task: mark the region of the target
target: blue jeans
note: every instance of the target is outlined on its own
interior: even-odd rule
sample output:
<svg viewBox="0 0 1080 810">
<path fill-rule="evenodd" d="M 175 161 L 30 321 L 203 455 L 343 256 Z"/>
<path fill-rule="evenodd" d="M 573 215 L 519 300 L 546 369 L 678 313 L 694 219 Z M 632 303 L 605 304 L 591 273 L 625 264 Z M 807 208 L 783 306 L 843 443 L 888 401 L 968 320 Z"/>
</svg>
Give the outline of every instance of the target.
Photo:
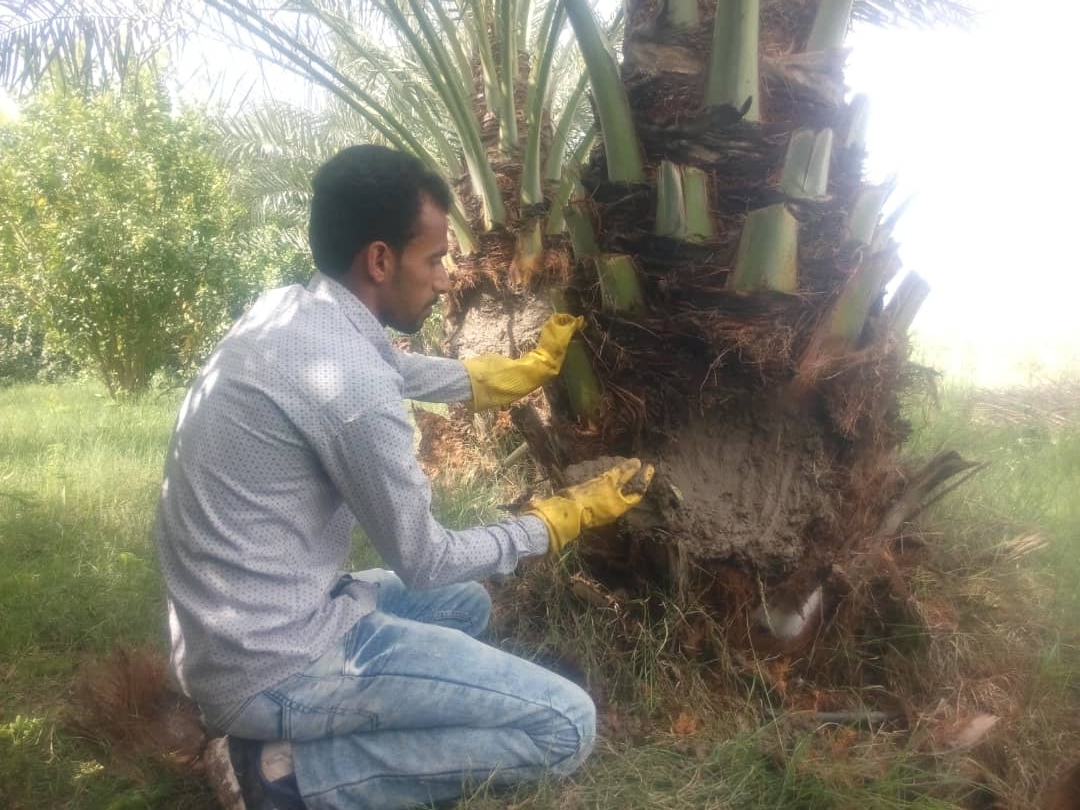
<svg viewBox="0 0 1080 810">
<path fill-rule="evenodd" d="M 350 575 L 355 579 L 378 584 L 377 610 L 358 621 L 338 644 L 298 674 L 233 707 L 204 708 L 208 721 L 236 737 L 266 740 L 291 739 L 297 783 L 308 808 L 406 808 L 458 797 L 473 784 L 504 786 L 540 778 L 546 773 L 564 777 L 578 767 L 589 754 L 595 737 L 595 709 L 589 696 L 576 685 L 541 667 L 475 640 L 487 625 L 491 606 L 486 590 L 475 582 L 410 593 L 393 573 L 377 569 Z"/>
</svg>

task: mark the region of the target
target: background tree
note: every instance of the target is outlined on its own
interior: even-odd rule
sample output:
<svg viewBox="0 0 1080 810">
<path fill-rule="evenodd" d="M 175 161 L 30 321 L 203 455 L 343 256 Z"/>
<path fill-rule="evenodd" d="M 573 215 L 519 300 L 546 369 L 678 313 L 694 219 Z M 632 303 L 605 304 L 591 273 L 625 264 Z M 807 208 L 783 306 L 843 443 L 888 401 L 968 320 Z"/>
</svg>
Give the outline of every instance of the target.
<svg viewBox="0 0 1080 810">
<path fill-rule="evenodd" d="M 247 211 L 233 192 L 233 175 L 212 152 L 213 137 L 206 124 L 190 114 L 175 116 L 161 85 L 144 74 L 119 87 L 86 97 L 57 90 L 41 93 L 3 133 L 9 147 L 0 166 L 0 197 L 8 214 L 0 225 L 0 270 L 8 314 L 34 317 L 45 328 L 46 341 L 101 377 L 113 395 L 145 391 L 156 371 L 190 374 L 225 328 L 257 291 L 280 280 L 295 257 L 250 222 Z"/>
<path fill-rule="evenodd" d="M 273 229 L 282 245 L 301 253 L 308 253 L 307 230 L 311 193 L 311 179 L 317 168 L 341 148 L 374 137 L 370 127 L 348 107 L 331 99 L 323 108 L 314 110 L 284 102 L 267 101 L 230 114 L 220 113 L 210 120 L 216 134 L 215 149 L 235 174 L 235 192 L 248 206 L 254 224 Z"/>
</svg>

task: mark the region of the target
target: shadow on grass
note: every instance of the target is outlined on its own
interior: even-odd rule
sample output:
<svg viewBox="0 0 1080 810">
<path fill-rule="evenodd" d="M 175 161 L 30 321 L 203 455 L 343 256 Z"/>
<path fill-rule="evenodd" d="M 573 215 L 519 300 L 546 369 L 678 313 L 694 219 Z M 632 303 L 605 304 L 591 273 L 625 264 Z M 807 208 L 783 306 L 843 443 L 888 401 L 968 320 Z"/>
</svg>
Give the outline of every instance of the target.
<svg viewBox="0 0 1080 810">
<path fill-rule="evenodd" d="M 133 541 L 108 520 L 98 520 L 84 514 L 74 518 L 58 502 L 0 498 L 0 614 L 4 619 L 0 642 L 0 784 L 5 808 L 37 808 L 206 807 L 208 802 L 191 793 L 193 787 L 176 782 L 151 764 L 114 767 L 106 752 L 72 735 L 65 724 L 72 681 L 82 657 L 100 654 L 121 640 L 159 647 L 164 609 L 161 588 L 146 539 Z"/>
</svg>

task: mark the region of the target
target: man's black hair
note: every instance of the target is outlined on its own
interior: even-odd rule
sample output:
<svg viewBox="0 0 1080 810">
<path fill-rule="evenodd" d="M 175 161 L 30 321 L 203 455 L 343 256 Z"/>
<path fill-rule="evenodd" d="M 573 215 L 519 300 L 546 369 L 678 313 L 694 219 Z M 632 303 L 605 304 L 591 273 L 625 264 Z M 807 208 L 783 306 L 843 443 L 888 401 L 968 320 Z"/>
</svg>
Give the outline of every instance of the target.
<svg viewBox="0 0 1080 810">
<path fill-rule="evenodd" d="M 413 236 L 422 201 L 425 196 L 444 211 L 449 211 L 451 200 L 450 190 L 445 180 L 412 155 L 380 146 L 367 144 L 348 147 L 339 152 L 316 171 L 312 183 L 314 192 L 309 225 L 309 241 L 315 266 L 323 273 L 336 278 L 345 274 L 362 248 L 374 241 L 384 241 L 398 254 Z"/>
</svg>

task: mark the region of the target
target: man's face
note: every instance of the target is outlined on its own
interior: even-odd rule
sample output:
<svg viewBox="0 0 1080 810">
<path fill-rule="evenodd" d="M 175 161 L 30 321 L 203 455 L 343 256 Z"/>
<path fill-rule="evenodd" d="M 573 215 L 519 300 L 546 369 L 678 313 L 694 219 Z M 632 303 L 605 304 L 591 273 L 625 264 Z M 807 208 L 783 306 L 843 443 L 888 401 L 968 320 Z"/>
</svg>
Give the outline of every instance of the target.
<svg viewBox="0 0 1080 810">
<path fill-rule="evenodd" d="M 410 334 L 417 332 L 429 316 L 440 295 L 449 291 L 449 277 L 442 261 L 448 250 L 447 230 L 449 217 L 425 196 L 422 200 L 414 235 L 398 255 L 391 252 L 386 284 L 382 288 L 381 312 L 384 323 L 399 331 Z"/>
</svg>

